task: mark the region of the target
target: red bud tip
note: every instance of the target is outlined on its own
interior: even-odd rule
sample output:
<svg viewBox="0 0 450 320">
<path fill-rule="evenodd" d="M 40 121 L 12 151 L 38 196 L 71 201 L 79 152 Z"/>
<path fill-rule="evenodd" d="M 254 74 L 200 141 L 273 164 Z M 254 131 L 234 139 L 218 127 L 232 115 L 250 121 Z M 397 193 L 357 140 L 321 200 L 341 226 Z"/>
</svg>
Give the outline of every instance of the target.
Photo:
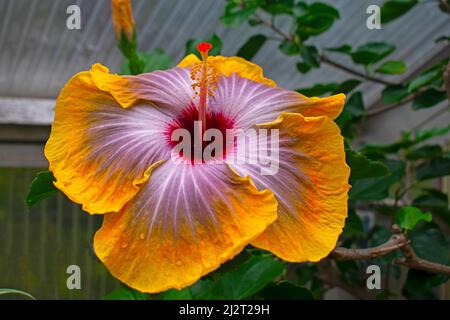
<svg viewBox="0 0 450 320">
<path fill-rule="evenodd" d="M 202 42 L 197 45 L 197 50 L 201 53 L 207 52 L 212 48 L 212 44 L 204 42 Z"/>
</svg>

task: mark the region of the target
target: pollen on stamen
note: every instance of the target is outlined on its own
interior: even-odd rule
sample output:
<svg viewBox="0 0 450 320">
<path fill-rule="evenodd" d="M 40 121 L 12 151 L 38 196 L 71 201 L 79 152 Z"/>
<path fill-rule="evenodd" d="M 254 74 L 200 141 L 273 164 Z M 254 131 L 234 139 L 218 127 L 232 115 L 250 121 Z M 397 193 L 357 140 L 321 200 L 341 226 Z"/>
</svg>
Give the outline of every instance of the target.
<svg viewBox="0 0 450 320">
<path fill-rule="evenodd" d="M 210 96 L 214 96 L 214 92 L 217 86 L 217 73 L 213 62 L 208 61 L 208 53 L 211 48 L 212 50 L 212 44 L 204 42 L 202 42 L 197 45 L 197 49 L 200 53 L 202 57 L 202 61 L 197 63 L 193 65 L 190 76 L 192 81 L 192 88 L 195 94 L 194 97 L 199 96 L 202 90 L 203 89 L 206 94 Z"/>
</svg>

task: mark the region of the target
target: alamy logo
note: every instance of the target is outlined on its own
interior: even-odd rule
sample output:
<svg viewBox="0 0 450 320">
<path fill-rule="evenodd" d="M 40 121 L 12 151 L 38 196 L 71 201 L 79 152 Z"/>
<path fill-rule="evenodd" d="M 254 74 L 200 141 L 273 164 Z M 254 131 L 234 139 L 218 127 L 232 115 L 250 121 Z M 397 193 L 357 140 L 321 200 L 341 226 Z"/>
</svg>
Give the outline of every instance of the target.
<svg viewBox="0 0 450 320">
<path fill-rule="evenodd" d="M 81 28 L 81 10 L 79 6 L 77 5 L 71 5 L 67 7 L 66 12 L 69 15 L 66 20 L 66 27 L 70 30 L 80 30 Z"/>
<path fill-rule="evenodd" d="M 381 289 L 381 271 L 379 266 L 377 265 L 369 265 L 366 270 L 366 272 L 369 276 L 366 281 L 366 283 L 367 289 L 372 290 L 377 289 L 377 290 Z"/>
<path fill-rule="evenodd" d="M 79 266 L 77 265 L 69 265 L 66 270 L 66 273 L 69 274 L 68 279 L 67 277 L 66 285 L 69 290 L 80 289 L 81 289 L 81 270 Z"/>
<path fill-rule="evenodd" d="M 369 30 L 380 29 L 381 29 L 381 14 L 380 7 L 377 5 L 369 5 L 367 8 L 366 13 L 370 15 L 369 16 L 366 21 L 366 25 Z"/>
</svg>

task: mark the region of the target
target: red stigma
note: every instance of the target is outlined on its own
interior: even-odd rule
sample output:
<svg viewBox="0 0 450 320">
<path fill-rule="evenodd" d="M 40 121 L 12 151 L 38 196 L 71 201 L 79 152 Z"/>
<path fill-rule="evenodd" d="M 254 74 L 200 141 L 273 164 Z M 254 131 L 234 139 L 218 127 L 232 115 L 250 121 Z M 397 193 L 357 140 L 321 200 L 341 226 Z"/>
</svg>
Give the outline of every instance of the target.
<svg viewBox="0 0 450 320">
<path fill-rule="evenodd" d="M 212 44 L 204 42 L 202 42 L 197 45 L 197 50 L 202 53 L 207 52 L 212 48 Z"/>
</svg>

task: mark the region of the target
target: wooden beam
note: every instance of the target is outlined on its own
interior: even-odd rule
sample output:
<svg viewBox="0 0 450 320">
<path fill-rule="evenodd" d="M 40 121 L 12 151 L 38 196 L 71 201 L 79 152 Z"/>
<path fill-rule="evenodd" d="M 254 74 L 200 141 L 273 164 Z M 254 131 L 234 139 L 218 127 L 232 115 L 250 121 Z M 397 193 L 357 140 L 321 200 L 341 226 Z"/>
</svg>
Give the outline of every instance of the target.
<svg viewBox="0 0 450 320">
<path fill-rule="evenodd" d="M 0 97 L 0 125 L 9 124 L 32 125 L 41 125 L 49 126 L 53 120 L 55 101 L 54 99 L 26 98 L 14 97 Z"/>
</svg>

